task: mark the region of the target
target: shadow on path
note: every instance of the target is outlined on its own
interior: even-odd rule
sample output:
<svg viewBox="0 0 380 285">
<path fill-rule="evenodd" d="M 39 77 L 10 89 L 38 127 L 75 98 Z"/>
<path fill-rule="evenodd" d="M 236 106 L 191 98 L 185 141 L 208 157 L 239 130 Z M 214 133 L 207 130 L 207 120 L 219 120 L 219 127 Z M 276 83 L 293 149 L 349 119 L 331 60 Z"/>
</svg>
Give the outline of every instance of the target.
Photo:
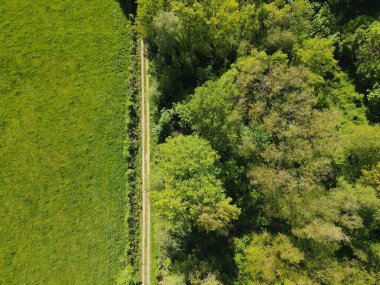
<svg viewBox="0 0 380 285">
<path fill-rule="evenodd" d="M 137 9 L 137 4 L 135 0 L 118 0 L 118 1 L 123 12 L 126 17 L 129 17 L 132 13 L 132 15 L 136 15 Z"/>
</svg>

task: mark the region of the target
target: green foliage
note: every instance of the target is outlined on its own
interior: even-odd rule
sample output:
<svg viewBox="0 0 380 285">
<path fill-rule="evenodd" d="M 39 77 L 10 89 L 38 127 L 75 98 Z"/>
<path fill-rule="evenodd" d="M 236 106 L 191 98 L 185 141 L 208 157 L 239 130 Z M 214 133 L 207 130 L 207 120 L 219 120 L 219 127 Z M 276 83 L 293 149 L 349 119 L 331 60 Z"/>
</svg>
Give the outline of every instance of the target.
<svg viewBox="0 0 380 285">
<path fill-rule="evenodd" d="M 342 124 L 360 124 L 366 122 L 365 111 L 362 95 L 357 93 L 353 84 L 348 79 L 346 74 L 341 71 L 337 61 L 334 57 L 334 52 L 335 48 L 332 40 L 325 38 L 314 38 L 303 41 L 302 46 L 295 46 L 294 51 L 294 62 L 306 66 L 318 76 L 314 78 L 314 82 L 315 90 L 318 95 L 318 108 L 323 108 L 337 106 L 342 112 Z"/>
<path fill-rule="evenodd" d="M 236 262 L 242 274 L 239 276 L 241 284 L 275 284 L 279 283 L 290 284 L 314 284 L 300 269 L 299 266 L 304 259 L 304 253 L 294 246 L 289 236 L 281 234 L 273 235 L 267 232 L 253 235 L 248 243 L 241 241 L 236 241 L 237 249 Z"/>
<path fill-rule="evenodd" d="M 307 239 L 311 239 L 316 242 L 322 244 L 339 243 L 343 241 L 348 241 L 349 239 L 344 233 L 341 228 L 329 223 L 319 220 L 314 220 L 303 228 L 294 230 L 295 235 L 301 238 Z"/>
<path fill-rule="evenodd" d="M 259 15 L 257 7 L 255 4 L 251 4 L 247 3 L 248 4 L 242 5 L 240 7 L 240 33 L 241 41 L 245 41 L 247 43 L 254 43 L 259 39 L 260 33 L 260 26 Z"/>
<path fill-rule="evenodd" d="M 335 189 L 323 195 L 315 196 L 313 200 L 309 200 L 305 205 L 307 209 L 303 216 L 303 221 L 304 225 L 293 229 L 292 233 L 302 240 L 304 250 L 310 254 L 311 259 L 308 266 L 314 271 L 318 270 L 325 271 L 328 269 L 318 264 L 318 260 L 325 260 L 325 263 L 332 262 L 339 251 L 349 247 L 354 257 L 360 261 L 376 265 L 371 245 L 375 245 L 376 235 L 380 225 L 380 211 L 379 213 L 380 200 L 376 194 L 374 188 L 357 183 L 351 184 L 345 181 L 341 180 Z M 371 279 L 372 272 L 366 273 L 364 271 L 361 273 Z M 361 264 L 355 265 L 359 271 Z M 375 284 L 372 279 L 370 284 Z M 337 268 L 336 271 L 343 270 Z"/>
<path fill-rule="evenodd" d="M 173 13 L 179 16 L 183 27 L 182 40 L 182 45 L 190 54 L 190 58 L 197 55 L 212 55 L 215 59 L 222 59 L 230 54 L 232 48 L 236 47 L 239 34 L 239 3 L 235 0 L 209 0 L 200 2 L 198 1 L 178 1 L 174 0 L 170 2 L 170 8 Z"/>
<path fill-rule="evenodd" d="M 335 262 L 326 263 L 329 265 L 322 271 L 315 272 L 318 277 L 318 283 L 327 284 L 342 284 L 346 285 L 355 284 L 377 284 L 377 277 L 375 273 L 369 272 L 362 266 L 355 261 L 351 262 L 343 262 L 333 261 Z"/>
<path fill-rule="evenodd" d="M 194 275 L 190 276 L 190 284 L 193 285 L 222 285 L 222 283 L 216 279 L 215 275 L 210 273 L 205 276 L 206 277 L 201 276 L 197 276 L 197 274 L 192 274 Z M 202 275 L 204 275 L 203 273 Z"/>
<path fill-rule="evenodd" d="M 198 134 L 202 136 L 211 142 L 213 148 L 221 152 L 225 151 L 230 146 L 235 144 L 241 123 L 241 117 L 236 109 L 234 110 L 237 99 L 238 90 L 234 84 L 235 72 L 229 72 L 217 81 L 211 81 L 196 89 L 195 93 L 187 104 L 177 106 L 177 111 L 182 120 L 182 124 L 188 124 Z"/>
<path fill-rule="evenodd" d="M 153 131 L 153 135 L 156 139 L 157 141 L 162 142 L 162 138 L 164 138 L 168 137 L 173 130 L 173 117 L 175 114 L 175 110 L 171 109 L 168 110 L 164 109 L 161 112 L 160 117 L 158 120 L 157 124 L 154 126 Z"/>
<path fill-rule="evenodd" d="M 379 116 L 378 112 L 379 106 L 378 93 L 378 83 L 380 80 L 380 26 L 380 22 L 371 17 L 365 16 L 359 16 L 347 24 L 344 31 L 344 36 L 341 44 L 342 54 L 345 58 L 346 61 L 350 63 L 355 78 L 359 88 L 364 92 L 367 90 L 368 114 L 369 120 L 375 123 L 379 121 Z"/>
<path fill-rule="evenodd" d="M 137 10 L 137 22 L 140 33 L 143 38 L 152 38 L 153 36 L 153 32 L 152 25 L 153 19 L 157 14 L 163 10 L 164 6 L 164 1 L 162 0 L 137 0 L 138 9 Z"/>
<path fill-rule="evenodd" d="M 376 84 L 373 90 L 369 90 L 369 94 L 367 95 L 368 105 L 369 116 L 371 121 L 379 123 L 380 121 L 380 85 Z"/>
<path fill-rule="evenodd" d="M 130 24 L 125 18 L 117 2 L 113 1 L 10 1 L 1 1 L 0 94 L 1 125 L 0 148 L 0 175 L 1 179 L 0 196 L 0 284 L 114 284 L 119 273 L 125 266 L 128 234 L 125 218 L 127 214 L 127 190 L 131 187 L 126 178 L 128 153 L 123 151 L 127 134 L 125 120 L 129 119 L 125 107 L 130 104 L 128 80 L 129 55 L 131 42 Z"/>
<path fill-rule="evenodd" d="M 266 49 L 270 52 L 274 52 L 281 49 L 284 52 L 290 52 L 294 44 L 300 42 L 308 36 L 312 30 L 311 19 L 313 12 L 313 8 L 309 1 L 305 0 L 296 0 L 284 5 L 277 5 L 273 2 L 269 4 L 264 4 L 262 7 L 261 15 L 266 34 L 263 44 Z M 280 3 L 283 1 L 277 1 Z"/>
<path fill-rule="evenodd" d="M 278 52 L 269 57 L 265 52 L 252 51 L 250 56 L 242 58 L 225 74 L 218 80 L 207 82 L 204 86 L 197 88 L 193 96 L 183 105 L 177 105 L 176 112 L 180 115 L 182 124 L 190 127 L 197 134 L 209 140 L 213 146 L 225 156 L 242 157 L 250 163 L 248 174 L 251 184 L 251 193 L 259 192 L 261 200 L 260 209 L 269 220 L 279 221 L 282 228 L 291 227 L 291 234 L 301 240 L 305 251 L 318 261 L 327 258 L 335 266 L 337 271 L 347 272 L 352 270 L 352 279 L 374 280 L 372 276 L 361 269 L 359 265 L 348 264 L 341 268 L 335 264 L 335 255 L 346 244 L 363 260 L 368 260 L 372 253 L 365 249 L 364 242 L 370 240 L 377 228 L 377 199 L 372 188 L 360 185 L 341 184 L 336 190 L 330 192 L 324 191 L 336 183 L 335 172 L 337 151 L 340 149 L 337 128 L 341 121 L 340 109 L 348 122 L 365 122 L 363 109 L 357 107 L 352 97 L 359 96 L 337 65 L 331 40 L 315 38 L 303 42 L 302 46 L 295 49 L 296 59 L 290 64 L 285 54 Z M 345 139 L 343 154 L 348 157 L 348 153 L 364 159 L 355 165 L 359 174 L 365 164 L 378 161 L 376 153 L 377 127 L 361 126 L 345 128 L 344 134 L 355 138 Z M 240 267 L 242 276 L 256 276 L 253 282 L 304 282 L 313 284 L 308 273 L 284 268 L 273 270 L 273 254 L 264 258 L 257 251 L 249 255 L 256 259 L 250 262 L 256 266 L 249 275 L 245 264 Z M 320 98 L 318 92 L 333 92 L 330 103 L 323 108 L 318 107 Z M 308 261 L 311 270 L 319 270 L 328 276 L 327 269 Z M 328 82 L 328 89 L 320 90 L 319 82 Z M 349 144 L 360 138 L 366 140 L 367 148 L 360 142 Z M 368 134 L 375 136 L 368 140 Z M 332 280 L 330 275 L 326 280 Z M 373 129 L 370 133 L 367 128 Z"/>
<path fill-rule="evenodd" d="M 314 7 L 317 11 L 312 20 L 312 30 L 311 35 L 318 37 L 327 37 L 332 40 L 337 41 L 339 37 L 337 30 L 337 20 L 334 15 L 331 11 L 329 5 L 325 4 L 314 3 Z"/>
<path fill-rule="evenodd" d="M 186 1 L 170 0 L 167 5 L 167 12 L 163 11 L 162 2 L 150 1 L 142 1 L 144 4 L 140 6 L 139 14 L 140 28 L 148 39 L 157 46 L 158 50 L 157 54 L 163 65 L 173 65 L 185 70 L 190 69 L 190 72 L 197 73 L 196 69 L 201 67 L 205 68 L 209 65 L 216 66 L 227 64 L 229 59 L 238 45 L 238 40 L 240 36 L 239 24 L 240 20 L 239 5 L 236 0 L 230 0 Z M 245 16 L 247 19 L 247 12 Z"/>
<path fill-rule="evenodd" d="M 225 235 L 228 231 L 231 222 L 237 219 L 240 211 L 235 205 L 231 204 L 231 199 L 225 197 L 224 191 L 220 181 L 216 178 L 217 170 L 215 164 L 218 158 L 216 152 L 212 150 L 208 142 L 195 136 L 177 136 L 179 137 L 169 139 L 163 144 L 158 147 L 157 155 L 155 161 L 153 190 L 154 188 L 154 204 L 160 217 L 167 227 L 167 231 L 175 235 L 179 235 L 188 234 L 194 225 L 201 230 L 208 232 L 210 231 Z"/>
<path fill-rule="evenodd" d="M 366 86 L 373 87 L 380 79 L 380 29 L 380 21 L 375 21 L 370 25 L 367 23 L 371 20 L 367 20 L 362 24 L 356 20 L 351 26 L 358 26 L 353 33 L 347 33 L 342 44 L 347 51 L 345 52 L 352 54 L 352 59 L 356 68 L 356 73 L 358 77 Z M 350 26 L 348 30 L 353 29 Z"/>
<path fill-rule="evenodd" d="M 342 136 L 342 140 L 344 143 L 344 147 L 346 163 L 346 176 L 352 179 L 359 177 L 362 170 L 365 169 L 369 169 L 376 165 L 379 160 L 380 162 L 380 126 L 378 125 L 370 126 L 372 125 L 363 125 L 355 127 L 349 128 Z"/>
<path fill-rule="evenodd" d="M 367 282 L 364 284 L 376 284 L 376 276 L 372 271 L 367 271 L 357 262 L 338 262 L 335 256 L 337 252 L 345 246 L 350 247 L 357 259 L 366 262 L 370 261 L 373 266 L 377 266 L 378 255 L 377 254 L 378 244 L 372 242 L 380 225 L 379 212 L 380 201 L 373 188 L 357 184 L 353 185 L 342 181 L 336 189 L 326 195 L 316 196 L 304 205 L 307 210 L 304 216 L 305 221 L 311 218 L 311 222 L 307 223 L 303 227 L 295 228 L 292 232 L 298 239 L 298 248 L 293 245 L 290 236 L 279 234 L 274 237 L 269 233 L 254 234 L 248 243 L 246 239 L 236 241 L 236 253 L 235 257 L 237 265 L 241 273 L 240 278 L 245 283 L 254 282 L 264 284 L 276 282 L 288 282 L 312 284 L 318 283 L 335 284 L 349 284 L 359 282 Z"/>
<path fill-rule="evenodd" d="M 360 29 L 356 31 L 356 33 L 354 41 L 358 48 L 355 52 L 356 52 L 356 59 L 357 73 L 363 80 L 367 81 L 372 85 L 376 82 L 380 82 L 380 22 L 378 20 L 372 24 L 366 30 L 362 31 Z"/>
<path fill-rule="evenodd" d="M 374 235 L 375 233 L 370 231 L 372 231 L 380 228 L 380 200 L 374 188 L 370 186 L 363 185 L 360 183 L 351 184 L 346 182 L 340 182 L 337 189 L 330 195 L 331 199 L 335 202 L 340 212 L 340 221 L 335 221 L 353 238 L 358 238 L 358 242 L 363 242 L 364 237 L 371 239 L 371 234 Z M 364 230 L 361 232 L 354 231 L 358 229 L 362 229 Z"/>
<path fill-rule="evenodd" d="M 327 76 L 331 76 L 335 72 L 337 72 L 338 67 L 337 62 L 334 57 L 334 48 L 332 40 L 325 38 L 312 38 L 303 42 L 302 47 L 296 47 L 294 52 L 298 62 L 308 67 L 312 71 L 317 74 L 323 77 Z"/>
<path fill-rule="evenodd" d="M 182 275 L 172 275 L 167 277 L 162 281 L 166 283 L 164 284 L 173 285 L 181 285 L 185 283 L 184 278 Z"/>
<path fill-rule="evenodd" d="M 380 195 L 380 161 L 373 169 L 369 170 L 364 170 L 362 171 L 362 175 L 359 180 L 359 183 L 365 185 L 370 186 L 377 190 Z"/>
<path fill-rule="evenodd" d="M 200 1 L 169 0 L 151 21 L 152 36 L 150 40 L 162 87 L 157 128 L 162 140 L 173 135 L 184 134 L 159 146 L 156 169 L 156 206 L 161 216 L 161 228 L 165 229 L 163 255 L 174 259 L 164 275 L 174 282 L 193 284 L 333 284 L 377 284 L 379 264 L 379 174 L 380 132 L 377 125 L 368 125 L 367 117 L 372 124 L 378 122 L 378 22 L 374 16 L 356 16 L 356 11 L 367 11 L 372 0 L 358 1 L 259 0 L 231 1 L 212 0 Z M 236 230 L 229 233 L 235 238 L 235 268 L 231 267 L 232 252 L 215 262 L 213 248 L 224 247 L 227 253 L 232 241 L 224 239 L 232 218 Z M 211 205 L 202 202 L 200 195 L 210 200 Z M 223 193 L 233 198 L 240 210 Z M 219 156 L 210 159 L 217 150 Z"/>
<path fill-rule="evenodd" d="M 289 66 L 284 58 L 280 54 L 269 57 L 264 54 L 257 54 L 252 57 L 238 62 L 237 68 L 241 71 L 237 79 L 237 83 L 249 104 L 249 108 L 245 111 L 251 129 L 260 128 L 269 138 L 269 143 L 259 154 L 261 163 L 251 169 L 249 176 L 253 185 L 263 194 L 265 211 L 269 216 L 288 220 L 288 221 L 295 224 L 297 208 L 302 206 L 302 194 L 309 195 L 322 187 L 319 183 L 327 182 L 332 170 L 328 155 L 328 148 L 329 138 L 334 138 L 334 128 L 336 120 L 336 113 L 328 111 L 321 112 L 314 109 L 313 78 L 309 71 L 300 66 Z M 308 178 L 312 172 L 313 179 Z"/>
<path fill-rule="evenodd" d="M 367 123 L 366 114 L 366 108 L 363 102 L 363 95 L 359 93 L 355 90 L 355 84 L 354 86 L 345 73 L 341 72 L 335 74 L 336 77 L 334 81 L 328 83 L 332 84 L 324 90 L 322 89 L 323 98 L 331 98 L 332 102 L 341 110 L 343 117 L 341 118 L 341 122 L 346 125 L 358 125 Z"/>
<path fill-rule="evenodd" d="M 133 277 L 134 270 L 131 265 L 128 264 L 121 272 L 118 276 L 117 280 L 116 281 L 117 285 L 128 285 L 133 284 L 133 280 L 134 281 L 132 277 Z"/>
<path fill-rule="evenodd" d="M 177 50 L 177 46 L 179 45 L 180 37 L 180 33 L 182 29 L 180 21 L 178 17 L 171 12 L 162 12 L 155 17 L 153 21 L 154 32 L 155 36 L 154 40 L 159 50 L 160 55 L 164 57 L 174 56 Z"/>
</svg>

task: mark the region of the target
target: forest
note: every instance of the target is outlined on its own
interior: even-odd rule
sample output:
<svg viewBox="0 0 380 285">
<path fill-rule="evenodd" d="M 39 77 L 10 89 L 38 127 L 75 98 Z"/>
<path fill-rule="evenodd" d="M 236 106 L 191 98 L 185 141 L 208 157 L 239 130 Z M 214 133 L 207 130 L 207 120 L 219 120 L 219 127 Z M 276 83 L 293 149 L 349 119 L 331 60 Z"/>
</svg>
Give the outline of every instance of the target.
<svg viewBox="0 0 380 285">
<path fill-rule="evenodd" d="M 139 33 L 148 45 L 153 88 L 150 92 L 153 103 L 153 134 L 154 146 L 152 162 L 153 276 L 154 284 L 228 284 L 379 284 L 380 268 L 380 2 L 375 0 L 202 0 L 138 0 L 136 22 Z"/>
</svg>

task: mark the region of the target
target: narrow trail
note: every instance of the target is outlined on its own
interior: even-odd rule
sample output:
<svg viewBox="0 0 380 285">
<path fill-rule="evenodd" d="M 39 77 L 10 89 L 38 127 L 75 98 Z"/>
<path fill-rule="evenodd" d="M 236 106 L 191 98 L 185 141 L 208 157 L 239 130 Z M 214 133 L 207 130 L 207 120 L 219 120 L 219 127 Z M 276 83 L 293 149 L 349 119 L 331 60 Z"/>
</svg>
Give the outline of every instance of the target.
<svg viewBox="0 0 380 285">
<path fill-rule="evenodd" d="M 150 285 L 151 260 L 150 255 L 150 182 L 150 112 L 149 95 L 147 94 L 149 90 L 148 67 L 148 63 L 147 50 L 142 39 L 141 41 L 141 113 L 142 159 L 142 224 L 142 264 L 142 285 Z"/>
</svg>

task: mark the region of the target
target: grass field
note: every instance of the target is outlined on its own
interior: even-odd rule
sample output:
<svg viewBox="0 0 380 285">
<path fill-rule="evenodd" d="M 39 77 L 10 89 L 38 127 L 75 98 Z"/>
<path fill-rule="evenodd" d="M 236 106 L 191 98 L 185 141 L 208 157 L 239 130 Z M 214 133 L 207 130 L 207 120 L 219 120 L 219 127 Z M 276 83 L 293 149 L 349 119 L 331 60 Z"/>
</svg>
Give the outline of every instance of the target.
<svg viewBox="0 0 380 285">
<path fill-rule="evenodd" d="M 126 241 L 125 207 L 126 201 L 126 167 L 123 156 L 123 145 L 126 138 L 125 127 L 126 79 L 128 67 L 128 48 L 129 40 L 127 22 L 117 2 L 113 0 L 73 1 L 51 0 L 34 1 L 2 0 L 0 7 L 0 133 L 0 284 L 112 284 L 123 266 Z"/>
</svg>

